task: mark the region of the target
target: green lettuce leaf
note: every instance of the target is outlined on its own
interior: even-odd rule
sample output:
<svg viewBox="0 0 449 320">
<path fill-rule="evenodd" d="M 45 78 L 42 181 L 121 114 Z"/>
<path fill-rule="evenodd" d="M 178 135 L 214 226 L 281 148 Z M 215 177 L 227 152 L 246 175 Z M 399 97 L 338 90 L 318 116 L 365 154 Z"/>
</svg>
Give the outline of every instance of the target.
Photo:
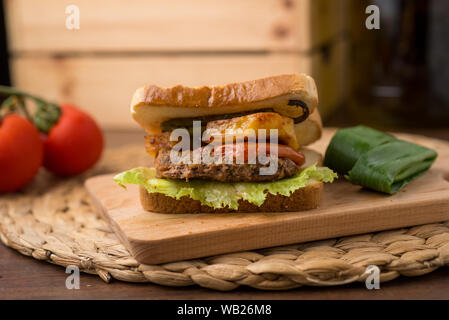
<svg viewBox="0 0 449 320">
<path fill-rule="evenodd" d="M 272 182 L 260 182 L 254 183 L 248 182 L 232 183 L 198 180 L 192 180 L 188 182 L 181 180 L 173 180 L 156 178 L 156 170 L 152 168 L 139 167 L 120 173 L 114 177 L 114 181 L 123 187 L 127 184 L 135 184 L 143 186 L 150 193 L 161 193 L 172 198 L 179 199 L 184 196 L 188 196 L 195 200 L 199 200 L 202 204 L 215 208 L 219 208 L 228 207 L 235 210 L 238 210 L 238 201 L 241 199 L 245 200 L 258 206 L 262 205 L 266 198 L 268 193 L 289 196 L 298 189 L 305 187 L 309 184 L 317 181 L 332 182 L 338 175 L 327 167 L 316 167 L 316 165 L 311 165 L 292 177 Z"/>
</svg>

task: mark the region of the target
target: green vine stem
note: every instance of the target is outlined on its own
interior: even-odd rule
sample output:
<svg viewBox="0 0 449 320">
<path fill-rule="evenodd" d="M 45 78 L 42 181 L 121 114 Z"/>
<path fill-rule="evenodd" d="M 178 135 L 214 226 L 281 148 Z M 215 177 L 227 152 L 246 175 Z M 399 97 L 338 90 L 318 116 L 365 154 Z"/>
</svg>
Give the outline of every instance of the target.
<svg viewBox="0 0 449 320">
<path fill-rule="evenodd" d="M 8 113 L 16 111 L 18 109 L 22 112 L 27 119 L 34 123 L 38 130 L 44 133 L 48 133 L 53 125 L 57 122 L 61 114 L 61 109 L 57 104 L 49 102 L 41 98 L 22 91 L 12 87 L 0 86 L 0 96 L 7 96 L 7 97 L 0 106 L 0 122 L 2 118 L 1 111 L 6 109 Z M 33 100 L 37 107 L 36 111 L 32 117 L 26 106 L 26 99 Z"/>
</svg>

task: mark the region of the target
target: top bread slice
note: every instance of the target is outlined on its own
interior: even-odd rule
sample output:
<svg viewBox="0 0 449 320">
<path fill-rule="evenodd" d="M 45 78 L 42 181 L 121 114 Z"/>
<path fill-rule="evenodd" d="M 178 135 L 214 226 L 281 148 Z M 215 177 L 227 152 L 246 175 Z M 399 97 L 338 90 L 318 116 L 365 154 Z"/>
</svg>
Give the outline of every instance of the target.
<svg viewBox="0 0 449 320">
<path fill-rule="evenodd" d="M 310 115 L 306 120 L 300 123 L 294 125 L 295 133 L 297 141 L 300 146 L 306 146 L 320 139 L 322 135 L 322 129 L 323 129 L 321 117 L 317 107 Z"/>
<path fill-rule="evenodd" d="M 286 74 L 255 80 L 216 86 L 205 86 L 193 88 L 180 85 L 169 88 L 164 88 L 154 85 L 150 85 L 137 89 L 132 99 L 131 106 L 132 117 L 137 122 L 149 133 L 157 133 L 161 131 L 160 125 L 165 121 L 176 118 L 185 118 L 237 113 L 270 108 L 282 115 L 297 118 L 303 114 L 303 110 L 297 106 L 289 105 L 289 100 L 299 100 L 307 105 L 310 113 L 314 112 L 318 104 L 318 97 L 317 90 L 314 80 L 306 74 Z"/>
</svg>

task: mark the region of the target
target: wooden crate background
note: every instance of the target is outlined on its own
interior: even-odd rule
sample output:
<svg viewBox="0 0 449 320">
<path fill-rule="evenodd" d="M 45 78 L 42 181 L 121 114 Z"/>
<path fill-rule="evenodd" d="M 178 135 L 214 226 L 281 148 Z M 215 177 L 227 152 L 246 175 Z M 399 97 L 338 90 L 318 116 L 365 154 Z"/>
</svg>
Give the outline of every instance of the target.
<svg viewBox="0 0 449 320">
<path fill-rule="evenodd" d="M 167 86 L 179 84 L 192 85 L 215 84 L 252 79 L 281 73 L 304 72 L 314 76 L 318 85 L 320 97 L 320 109 L 325 117 L 342 102 L 345 96 L 344 76 L 345 71 L 346 43 L 343 36 L 345 29 L 345 0 L 201 0 L 137 1 L 99 0 L 95 1 L 79 0 L 4 0 L 7 14 L 7 27 L 11 57 L 10 61 L 13 84 L 21 88 L 57 101 L 70 101 L 89 111 L 107 128 L 136 128 L 129 115 L 129 103 L 133 92 L 137 87 L 151 83 Z M 71 3 L 80 7 L 80 30 L 68 30 L 65 26 L 65 7 Z"/>
</svg>

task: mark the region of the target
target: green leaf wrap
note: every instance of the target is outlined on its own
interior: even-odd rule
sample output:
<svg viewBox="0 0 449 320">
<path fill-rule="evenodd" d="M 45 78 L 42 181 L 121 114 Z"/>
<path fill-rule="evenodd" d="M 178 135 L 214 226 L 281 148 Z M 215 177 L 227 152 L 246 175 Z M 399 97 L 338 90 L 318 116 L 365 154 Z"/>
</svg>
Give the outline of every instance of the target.
<svg viewBox="0 0 449 320">
<path fill-rule="evenodd" d="M 394 194 L 403 187 L 427 171 L 435 160 L 437 156 L 436 152 L 430 149 L 415 144 L 400 140 L 396 140 L 376 147 L 365 153 L 361 156 L 347 176 L 348 180 L 352 183 L 361 185 L 372 189 L 390 194 Z"/>
<path fill-rule="evenodd" d="M 382 192 L 390 194 L 394 194 L 403 187 L 426 172 L 431 166 L 437 157 L 437 153 L 431 149 L 405 141 L 397 139 L 391 136 L 367 127 L 361 126 L 344 129 L 338 131 L 331 141 L 327 149 L 324 162 L 327 166 L 336 171 L 345 174 L 345 177 L 352 183 L 356 184 Z"/>
<path fill-rule="evenodd" d="M 384 133 L 364 126 L 358 126 L 354 127 L 341 129 L 334 135 L 325 153 L 324 165 L 339 173 L 345 174 L 351 170 L 361 155 L 379 145 L 396 140 L 393 136 Z"/>
</svg>

